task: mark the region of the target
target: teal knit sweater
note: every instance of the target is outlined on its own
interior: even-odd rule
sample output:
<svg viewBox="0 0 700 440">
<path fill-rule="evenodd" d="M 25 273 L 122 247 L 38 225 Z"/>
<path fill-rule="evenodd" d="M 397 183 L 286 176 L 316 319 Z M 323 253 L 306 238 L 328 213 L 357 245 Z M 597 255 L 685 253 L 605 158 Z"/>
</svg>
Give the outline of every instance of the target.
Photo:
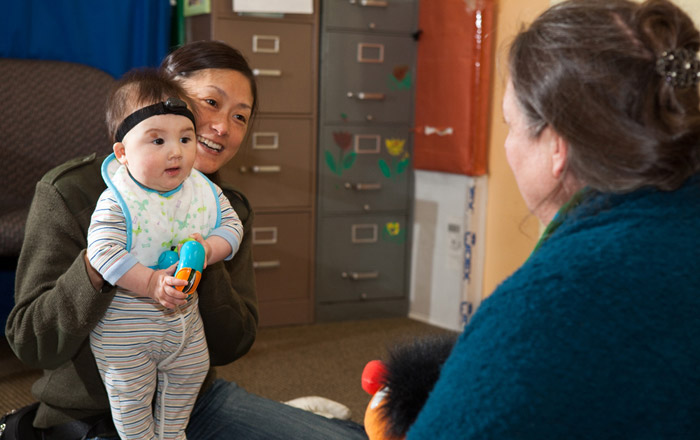
<svg viewBox="0 0 700 440">
<path fill-rule="evenodd" d="M 561 216 L 562 223 L 534 254 L 485 301 L 461 336 L 444 366 L 440 378 L 409 434 L 407 439 L 681 439 L 700 438 L 700 176 L 693 177 L 678 191 L 666 192 L 644 189 L 627 195 L 591 194 L 579 205 Z"/>
</svg>

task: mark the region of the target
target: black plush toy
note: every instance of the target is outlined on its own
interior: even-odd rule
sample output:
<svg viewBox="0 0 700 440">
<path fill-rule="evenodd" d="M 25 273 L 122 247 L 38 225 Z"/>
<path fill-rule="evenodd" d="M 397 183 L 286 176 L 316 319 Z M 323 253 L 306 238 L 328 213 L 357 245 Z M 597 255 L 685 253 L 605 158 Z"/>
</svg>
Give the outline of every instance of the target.
<svg viewBox="0 0 700 440">
<path fill-rule="evenodd" d="M 370 440 L 402 440 L 422 408 L 439 376 L 442 366 L 449 355 L 457 339 L 457 334 L 445 333 L 416 339 L 407 343 L 398 344 L 389 350 L 387 361 L 372 360 L 365 366 L 362 376 L 362 385 L 364 390 L 373 396 L 367 408 L 364 420 L 365 428 Z"/>
</svg>

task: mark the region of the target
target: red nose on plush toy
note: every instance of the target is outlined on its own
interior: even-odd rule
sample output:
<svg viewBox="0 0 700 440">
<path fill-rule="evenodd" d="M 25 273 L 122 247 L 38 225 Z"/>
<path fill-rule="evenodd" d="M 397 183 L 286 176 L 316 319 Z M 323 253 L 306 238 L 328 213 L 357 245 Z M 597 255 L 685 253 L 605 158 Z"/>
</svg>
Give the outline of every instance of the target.
<svg viewBox="0 0 700 440">
<path fill-rule="evenodd" d="M 387 370 L 385 364 L 379 360 L 373 360 L 368 362 L 364 368 L 362 375 L 362 389 L 370 395 L 374 395 L 378 390 L 384 386 L 384 381 L 386 378 Z"/>
<path fill-rule="evenodd" d="M 388 421 L 384 413 L 383 408 L 387 391 L 386 386 L 386 379 L 388 371 L 385 363 L 378 360 L 372 360 L 366 364 L 363 370 L 361 381 L 363 390 L 372 396 L 365 413 L 364 422 L 365 430 L 368 436 L 369 440 L 402 440 L 402 437 L 395 437 L 389 434 Z"/>
</svg>

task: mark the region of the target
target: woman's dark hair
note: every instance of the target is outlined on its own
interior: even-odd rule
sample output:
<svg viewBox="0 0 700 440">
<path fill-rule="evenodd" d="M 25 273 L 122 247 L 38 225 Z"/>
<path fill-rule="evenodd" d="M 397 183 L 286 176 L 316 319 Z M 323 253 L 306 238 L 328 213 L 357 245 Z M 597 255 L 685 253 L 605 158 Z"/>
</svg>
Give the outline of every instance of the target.
<svg viewBox="0 0 700 440">
<path fill-rule="evenodd" d="M 107 99 L 106 121 L 110 138 L 114 143 L 117 130 L 126 117 L 138 109 L 161 102 L 165 102 L 168 98 L 175 97 L 184 100 L 196 118 L 196 108 L 191 102 L 181 85 L 175 81 L 165 76 L 158 70 L 150 68 L 142 69 L 134 69 L 127 72 L 114 84 Z"/>
<path fill-rule="evenodd" d="M 676 87 L 656 70 L 657 61 L 665 51 L 682 51 L 695 57 L 700 47 L 700 34 L 687 14 L 667 0 L 649 0 L 641 4 L 625 0 L 570 0 L 551 7 L 516 37 L 509 54 L 509 70 L 515 93 L 535 138 L 548 125 L 568 142 L 568 171 L 584 184 L 601 191 L 624 192 L 647 186 L 668 190 L 676 189 L 690 176 L 700 170 L 700 101 L 697 85 Z"/>
<path fill-rule="evenodd" d="M 253 98 L 251 119 L 257 108 L 258 97 L 255 77 L 247 61 L 241 52 L 220 41 L 197 41 L 185 44 L 172 52 L 161 62 L 160 69 L 165 75 L 171 78 L 185 77 L 200 70 L 209 69 L 228 69 L 237 71 L 244 75 L 249 81 Z"/>
</svg>

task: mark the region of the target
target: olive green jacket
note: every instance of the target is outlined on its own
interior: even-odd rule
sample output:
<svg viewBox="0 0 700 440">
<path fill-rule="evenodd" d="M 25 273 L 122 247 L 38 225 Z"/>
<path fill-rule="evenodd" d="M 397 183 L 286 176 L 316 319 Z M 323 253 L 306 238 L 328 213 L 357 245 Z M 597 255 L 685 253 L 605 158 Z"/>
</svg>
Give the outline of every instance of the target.
<svg viewBox="0 0 700 440">
<path fill-rule="evenodd" d="M 102 158 L 93 154 L 66 163 L 48 172 L 37 185 L 26 226 L 25 236 L 16 274 L 15 305 L 7 321 L 6 336 L 15 354 L 28 366 L 43 369 L 45 374 L 32 386 L 32 393 L 41 403 L 34 425 L 41 428 L 100 414 L 109 414 L 109 402 L 89 345 L 89 334 L 105 312 L 116 290 L 107 284 L 101 291 L 96 291 L 89 280 L 84 261 L 87 232 L 92 214 L 99 196 L 106 187 L 100 173 Z M 248 201 L 241 193 L 221 185 L 244 226 L 244 236 L 239 250 L 232 260 L 207 266 L 199 288 L 199 306 L 204 325 L 212 366 L 228 364 L 244 355 L 251 348 L 256 335 L 258 316 L 251 245 L 253 213 Z M 206 390 L 215 376 L 212 368 L 202 388 Z"/>
</svg>

